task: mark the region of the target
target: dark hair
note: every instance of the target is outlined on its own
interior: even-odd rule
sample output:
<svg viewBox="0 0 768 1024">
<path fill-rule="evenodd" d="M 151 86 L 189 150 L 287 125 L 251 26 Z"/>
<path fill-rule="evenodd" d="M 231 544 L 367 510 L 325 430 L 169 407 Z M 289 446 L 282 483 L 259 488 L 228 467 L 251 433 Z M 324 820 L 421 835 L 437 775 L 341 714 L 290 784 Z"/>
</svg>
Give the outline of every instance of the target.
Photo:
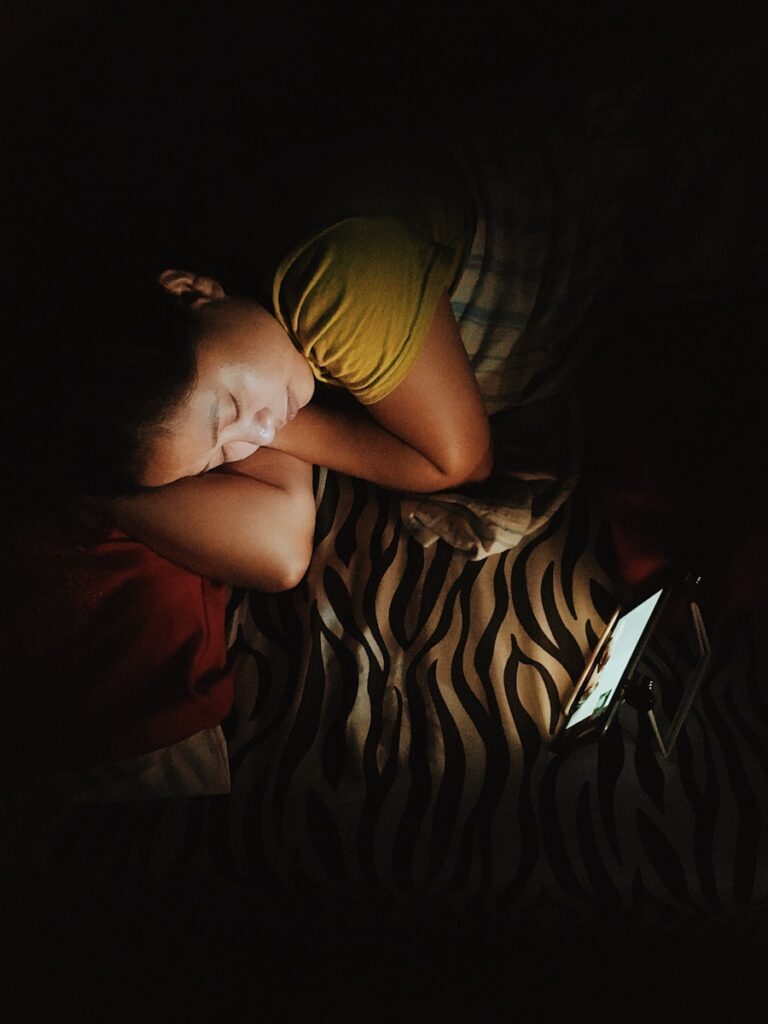
<svg viewBox="0 0 768 1024">
<path fill-rule="evenodd" d="M 59 283 L 39 294 L 25 290 L 3 298 L 3 343 L 7 357 L 2 418 L 5 455 L 18 482 L 29 494 L 71 500 L 80 496 L 103 497 L 137 492 L 151 445 L 163 420 L 180 404 L 194 383 L 199 317 L 191 308 L 167 293 L 154 276 L 105 281 L 93 276 L 78 285 Z"/>
</svg>

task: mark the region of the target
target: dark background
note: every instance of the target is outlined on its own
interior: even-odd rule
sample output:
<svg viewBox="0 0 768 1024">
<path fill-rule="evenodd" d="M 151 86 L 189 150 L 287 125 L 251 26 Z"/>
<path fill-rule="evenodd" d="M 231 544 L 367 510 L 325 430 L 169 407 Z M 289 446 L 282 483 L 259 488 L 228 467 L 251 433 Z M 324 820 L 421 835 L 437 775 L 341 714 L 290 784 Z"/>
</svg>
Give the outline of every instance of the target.
<svg viewBox="0 0 768 1024">
<path fill-rule="evenodd" d="M 439 121 L 500 136 L 522 104 L 532 108 L 526 131 L 543 136 L 579 120 L 589 96 L 629 95 L 642 82 L 641 133 L 657 151 L 642 229 L 651 248 L 674 232 L 694 232 L 709 173 L 722 174 L 725 144 L 738 167 L 765 141 L 763 95 L 765 86 L 762 6 L 751 0 L 716 11 L 703 4 L 509 3 L 502 12 L 488 0 L 442 9 L 422 3 L 357 4 L 293 2 L 289 4 L 144 2 L 16 1 L 4 5 L 5 30 L 1 43 L 0 111 L 3 130 L 3 278 L 38 274 L 41 261 L 54 266 L 87 260 L 88 240 L 104 242 L 104 225 L 126 244 L 161 244 L 194 210 L 221 198 L 247 175 L 253 195 L 300 188 L 324 150 L 351 139 L 390 150 L 427 137 Z M 664 225 L 659 195 L 675 185 L 676 159 L 702 178 L 675 215 L 681 223 Z M 762 194 L 759 175 L 747 187 Z M 750 156 L 755 173 L 766 165 Z"/>
<path fill-rule="evenodd" d="M 96 3 L 91 0 L 17 1 L 4 5 L 0 55 L 2 279 L 26 283 L 75 261 L 87 295 L 89 238 L 97 239 L 104 223 L 117 228 L 123 245 L 161 245 L 192 209 L 227 190 L 233 167 L 291 187 L 301 180 L 328 139 L 359 134 L 386 147 L 402 132 L 428 132 L 435 116 L 471 117 L 486 132 L 502 131 L 506 109 L 521 82 L 541 81 L 554 99 L 550 116 L 563 119 L 595 87 L 624 89 L 650 72 L 657 85 L 645 110 L 659 142 L 659 159 L 637 243 L 649 247 L 683 229 L 661 217 L 661 190 L 674 175 L 668 143 L 687 123 L 708 120 L 729 136 L 727 148 L 747 161 L 756 184 L 755 218 L 764 210 L 762 134 L 747 131 L 765 105 L 765 82 L 754 76 L 755 54 L 766 34 L 761 5 L 639 4 L 507 5 L 504 16 L 486 1 L 438 10 L 415 4 L 276 4 L 270 12 L 247 3 Z M 248 936 L 223 949 L 150 912 L 133 920 L 100 919 L 6 923 L 5 984 L 23 1019 L 140 1020 L 422 1020 L 441 1019 L 745 1020 L 761 985 L 765 948 L 755 938 L 689 935 L 517 939 L 503 944 L 451 941 L 431 949 L 387 941 L 361 948 L 312 938 L 250 942 Z M 680 95 L 725 60 L 741 120 L 736 123 L 721 110 L 701 111 L 693 87 L 681 107 Z M 698 219 L 694 195 L 686 208 L 688 238 Z M 752 251 L 755 274 L 766 252 Z"/>
</svg>

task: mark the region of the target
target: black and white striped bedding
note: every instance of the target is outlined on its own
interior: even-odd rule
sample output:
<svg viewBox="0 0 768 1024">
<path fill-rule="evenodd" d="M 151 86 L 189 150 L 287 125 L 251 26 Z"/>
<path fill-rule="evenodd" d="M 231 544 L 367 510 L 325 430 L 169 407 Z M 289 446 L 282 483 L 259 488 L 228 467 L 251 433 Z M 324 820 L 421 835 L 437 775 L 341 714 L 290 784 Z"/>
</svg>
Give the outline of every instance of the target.
<svg viewBox="0 0 768 1024">
<path fill-rule="evenodd" d="M 294 591 L 280 595 L 242 594 L 233 613 L 233 650 L 240 660 L 236 707 L 225 725 L 231 760 L 232 792 L 220 795 L 106 804 L 2 800 L 0 916 L 6 921 L 75 920 L 91 907 L 164 908 L 192 926 L 260 931 L 311 920 L 374 929 L 495 922 L 501 930 L 577 932 L 597 924 L 768 933 L 768 716 L 766 610 L 745 614 L 724 639 L 669 761 L 658 760 L 649 727 L 628 710 L 604 742 L 558 758 L 546 746 L 563 698 L 613 606 L 609 544 L 584 482 L 548 524 L 516 548 L 471 562 L 440 541 L 424 550 L 403 526 L 396 496 L 331 473 L 319 476 L 317 548 L 306 580 Z M 731 272 L 726 257 L 745 245 L 724 246 L 719 215 L 734 192 L 711 169 L 738 166 L 729 126 L 748 117 L 748 104 L 727 104 L 729 76 L 712 73 L 707 62 L 693 75 L 681 46 L 668 66 L 674 73 L 658 107 L 675 151 L 657 173 L 666 197 L 652 240 L 667 245 L 650 277 L 676 293 L 686 281 Z M 721 64 L 735 82 L 743 73 L 742 59 Z M 697 144 L 711 120 L 714 144 Z"/>
<path fill-rule="evenodd" d="M 499 920 L 536 908 L 557 927 L 632 912 L 657 923 L 697 917 L 724 918 L 764 904 L 768 886 L 766 838 L 760 811 L 768 794 L 768 716 L 755 635 L 747 622 L 722 651 L 669 762 L 658 760 L 649 729 L 628 708 L 603 744 L 555 757 L 546 744 L 586 653 L 613 607 L 605 537 L 585 486 L 554 520 L 520 548 L 473 564 L 441 543 L 424 551 L 399 527 L 396 497 L 329 473 L 319 509 L 319 546 L 303 587 L 278 599 L 252 594 L 239 609 L 236 646 L 242 657 L 237 705 L 232 723 L 233 805 L 250 806 L 257 791 L 262 809 L 258 846 L 293 906 L 352 904 L 396 921 L 413 913 Z M 249 874 L 249 849 L 238 850 L 240 869 Z"/>
<path fill-rule="evenodd" d="M 613 605 L 607 537 L 584 484 L 546 526 L 516 549 L 471 562 L 440 541 L 424 550 L 403 527 L 395 495 L 332 473 L 319 473 L 317 545 L 307 577 L 297 589 L 281 595 L 242 594 L 233 613 L 233 649 L 239 660 L 236 707 L 225 725 L 232 768 L 231 795 L 99 806 L 6 803 L 5 877 L 30 913 L 78 907 L 90 901 L 165 906 L 200 923 L 270 927 L 309 921 L 347 928 L 441 928 L 493 923 L 503 929 L 579 930 L 600 922 L 651 926 L 764 929 L 768 894 L 768 853 L 764 809 L 768 795 L 768 704 L 764 682 L 766 644 L 759 614 L 740 623 L 722 645 L 668 763 L 657 759 L 650 730 L 628 709 L 604 742 L 558 758 L 546 746 L 563 699 Z"/>
</svg>

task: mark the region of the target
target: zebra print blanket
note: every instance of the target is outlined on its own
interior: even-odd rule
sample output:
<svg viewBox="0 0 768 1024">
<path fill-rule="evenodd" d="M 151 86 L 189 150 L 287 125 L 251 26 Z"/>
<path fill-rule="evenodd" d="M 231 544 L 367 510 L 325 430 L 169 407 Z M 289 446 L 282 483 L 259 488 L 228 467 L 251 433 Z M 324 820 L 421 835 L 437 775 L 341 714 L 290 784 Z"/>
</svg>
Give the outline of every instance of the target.
<svg viewBox="0 0 768 1024">
<path fill-rule="evenodd" d="M 560 927 L 583 924 L 597 915 L 637 915 L 647 924 L 703 917 L 720 922 L 748 913 L 764 913 L 768 891 L 768 838 L 760 812 L 768 794 L 768 708 L 760 682 L 760 640 L 747 627 L 723 650 L 669 762 L 659 761 L 648 724 L 629 709 L 604 742 L 560 758 L 547 748 L 565 699 L 614 603 L 609 575 L 610 553 L 585 487 L 523 547 L 473 563 L 441 542 L 425 550 L 402 528 L 395 496 L 329 473 L 322 484 L 318 513 L 318 545 L 308 576 L 298 590 L 275 598 L 249 593 L 237 609 L 234 643 L 241 660 L 237 704 L 228 728 L 233 772 L 232 811 L 243 830 L 230 852 L 243 878 L 268 868 L 268 887 L 300 915 L 321 906 L 327 914 L 394 923 L 417 916 L 504 921 L 526 912 Z"/>
<path fill-rule="evenodd" d="M 476 925 L 563 933 L 590 927 L 635 925 L 715 929 L 765 929 L 768 894 L 768 835 L 764 811 L 768 795 L 768 702 L 765 695 L 766 630 L 757 612 L 723 643 L 668 762 L 658 759 L 649 725 L 628 708 L 603 742 L 559 758 L 547 747 L 564 699 L 613 606 L 609 546 L 584 484 L 545 527 L 516 548 L 476 562 L 440 541 L 425 550 L 403 526 L 395 495 L 329 472 L 318 476 L 317 547 L 307 577 L 296 590 L 275 596 L 241 592 L 233 609 L 232 642 L 238 661 L 237 705 L 226 723 L 232 781 L 230 795 L 104 805 L 5 801 L 2 862 L 7 897 L 29 917 L 80 912 L 84 906 L 161 907 L 195 927 L 258 931 L 309 922 L 352 930 L 471 928 Z"/>
<path fill-rule="evenodd" d="M 440 538 L 425 548 L 406 528 L 398 496 L 334 473 L 317 472 L 317 547 L 302 585 L 285 594 L 239 593 L 232 609 L 232 649 L 238 665 L 237 704 L 225 724 L 232 785 L 230 794 L 102 805 L 3 800 L 5 842 L 0 849 L 5 904 L 20 907 L 25 917 L 71 914 L 89 904 L 135 909 L 158 905 L 199 927 L 255 931 L 311 921 L 352 929 L 438 929 L 492 923 L 505 930 L 577 932 L 587 927 L 659 926 L 768 933 L 768 726 L 766 608 L 737 621 L 721 644 L 669 760 L 659 760 L 649 724 L 628 708 L 603 742 L 558 757 L 548 746 L 565 698 L 614 605 L 610 546 L 585 481 L 533 532 L 524 531 L 518 545 L 471 560 Z M 560 278 L 549 281 L 556 300 Z"/>
</svg>

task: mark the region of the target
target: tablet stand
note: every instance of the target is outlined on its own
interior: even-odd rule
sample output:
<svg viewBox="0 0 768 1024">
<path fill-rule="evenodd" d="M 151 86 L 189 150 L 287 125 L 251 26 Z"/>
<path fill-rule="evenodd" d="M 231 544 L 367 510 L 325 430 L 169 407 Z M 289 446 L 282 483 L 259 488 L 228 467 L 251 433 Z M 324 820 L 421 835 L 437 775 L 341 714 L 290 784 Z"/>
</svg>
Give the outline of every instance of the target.
<svg viewBox="0 0 768 1024">
<path fill-rule="evenodd" d="M 679 706 L 670 725 L 666 738 L 662 737 L 654 710 L 657 702 L 654 679 L 645 674 L 636 676 L 625 684 L 622 700 L 641 713 L 645 712 L 648 717 L 661 753 L 664 758 L 668 758 L 709 664 L 711 657 L 711 646 L 698 603 L 691 600 L 689 604 L 698 656 L 698 660 L 691 672 Z"/>
</svg>

